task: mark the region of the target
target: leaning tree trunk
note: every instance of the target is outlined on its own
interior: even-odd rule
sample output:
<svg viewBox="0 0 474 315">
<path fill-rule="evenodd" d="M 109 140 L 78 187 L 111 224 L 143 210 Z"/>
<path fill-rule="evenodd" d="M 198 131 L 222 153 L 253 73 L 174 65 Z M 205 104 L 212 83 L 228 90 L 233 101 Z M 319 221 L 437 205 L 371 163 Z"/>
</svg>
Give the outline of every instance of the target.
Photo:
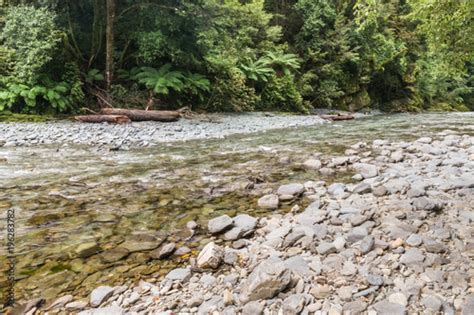
<svg viewBox="0 0 474 315">
<path fill-rule="evenodd" d="M 109 91 L 112 84 L 114 72 L 114 29 L 116 6 L 116 0 L 106 0 L 107 7 L 106 9 L 107 13 L 107 17 L 106 38 L 106 83 L 107 91 Z"/>
</svg>

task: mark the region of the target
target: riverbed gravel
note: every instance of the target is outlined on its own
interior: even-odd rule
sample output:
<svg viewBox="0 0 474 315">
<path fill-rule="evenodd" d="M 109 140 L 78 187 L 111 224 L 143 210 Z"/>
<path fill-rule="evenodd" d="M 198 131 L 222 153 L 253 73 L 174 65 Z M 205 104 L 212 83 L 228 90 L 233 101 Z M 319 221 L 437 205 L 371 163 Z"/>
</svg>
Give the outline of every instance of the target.
<svg viewBox="0 0 474 315">
<path fill-rule="evenodd" d="M 107 146 L 123 149 L 137 147 L 147 147 L 166 142 L 194 140 L 199 139 L 221 138 L 235 134 L 245 134 L 262 131 L 320 124 L 326 122 L 316 115 L 298 115 L 267 113 L 245 113 L 243 114 L 215 114 L 197 115 L 190 118 L 184 118 L 172 123 L 150 122 L 135 122 L 128 124 L 119 125 L 103 123 L 99 124 L 91 124 L 67 121 L 59 121 L 44 123 L 0 123 L 0 146 L 23 146 L 49 144 L 73 144 L 99 146 Z"/>
<path fill-rule="evenodd" d="M 142 281 L 131 287 L 97 287 L 87 300 L 71 302 L 71 297 L 61 297 L 52 303 L 55 312 L 81 311 L 80 314 L 367 314 L 474 314 L 474 136 L 439 133 L 434 138 L 426 137 L 410 142 L 392 142 L 381 139 L 368 143 L 354 143 L 343 155 L 330 159 L 320 156 L 320 163 L 307 163 L 313 172 L 324 169 L 351 168 L 357 173 L 351 181 L 328 184 L 323 181 L 290 184 L 265 193 L 276 201 L 271 205 L 277 208 L 282 201 L 295 204 L 289 213 L 274 213 L 257 220 L 248 216 L 222 217 L 208 221 L 209 240 L 187 266 L 174 269 L 160 281 Z M 299 204 L 304 197 L 313 201 L 307 208 L 300 209 Z"/>
</svg>

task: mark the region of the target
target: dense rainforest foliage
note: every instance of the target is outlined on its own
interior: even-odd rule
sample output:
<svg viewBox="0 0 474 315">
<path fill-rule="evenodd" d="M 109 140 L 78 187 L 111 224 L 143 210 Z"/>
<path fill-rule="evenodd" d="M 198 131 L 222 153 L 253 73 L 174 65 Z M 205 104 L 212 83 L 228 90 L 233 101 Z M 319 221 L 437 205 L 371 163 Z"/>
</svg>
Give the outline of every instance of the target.
<svg viewBox="0 0 474 315">
<path fill-rule="evenodd" d="M 48 113 L 74 112 L 83 107 L 93 108 L 98 106 L 173 108 L 188 106 L 194 110 L 231 111 L 271 110 L 304 112 L 319 107 L 349 110 L 380 109 L 386 111 L 455 110 L 474 110 L 474 1 L 468 0 L 140 0 L 0 0 L 0 111 Z"/>
</svg>

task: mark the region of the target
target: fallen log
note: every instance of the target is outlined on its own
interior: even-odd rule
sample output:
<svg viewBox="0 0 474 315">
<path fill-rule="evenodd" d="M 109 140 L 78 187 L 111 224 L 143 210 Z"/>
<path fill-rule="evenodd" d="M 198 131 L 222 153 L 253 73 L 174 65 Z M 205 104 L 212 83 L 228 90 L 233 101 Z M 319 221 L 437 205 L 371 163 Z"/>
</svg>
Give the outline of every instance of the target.
<svg viewBox="0 0 474 315">
<path fill-rule="evenodd" d="M 100 113 L 104 115 L 120 115 L 127 116 L 130 120 L 135 121 L 150 121 L 171 122 L 179 120 L 181 116 L 180 112 L 174 111 L 140 110 L 136 109 L 131 109 L 109 108 L 103 108 Z"/>
<path fill-rule="evenodd" d="M 337 121 L 352 120 L 356 118 L 352 115 L 320 115 L 321 118 L 332 121 Z"/>
<path fill-rule="evenodd" d="M 101 123 L 103 122 L 120 124 L 129 123 L 131 122 L 130 118 L 124 115 L 82 115 L 80 116 L 76 116 L 75 115 L 74 120 L 81 122 L 90 123 Z"/>
</svg>

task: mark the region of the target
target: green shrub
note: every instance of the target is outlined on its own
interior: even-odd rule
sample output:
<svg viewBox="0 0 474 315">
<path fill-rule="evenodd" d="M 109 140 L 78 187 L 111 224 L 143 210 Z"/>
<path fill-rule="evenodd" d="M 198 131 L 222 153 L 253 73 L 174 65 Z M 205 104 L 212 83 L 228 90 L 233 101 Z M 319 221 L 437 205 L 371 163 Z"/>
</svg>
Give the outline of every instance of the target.
<svg viewBox="0 0 474 315">
<path fill-rule="evenodd" d="M 293 75 L 276 76 L 275 74 L 268 82 L 262 92 L 261 101 L 257 109 L 262 110 L 276 110 L 287 111 L 308 112 L 308 106 L 303 101 L 303 99 L 295 83 Z"/>
</svg>

